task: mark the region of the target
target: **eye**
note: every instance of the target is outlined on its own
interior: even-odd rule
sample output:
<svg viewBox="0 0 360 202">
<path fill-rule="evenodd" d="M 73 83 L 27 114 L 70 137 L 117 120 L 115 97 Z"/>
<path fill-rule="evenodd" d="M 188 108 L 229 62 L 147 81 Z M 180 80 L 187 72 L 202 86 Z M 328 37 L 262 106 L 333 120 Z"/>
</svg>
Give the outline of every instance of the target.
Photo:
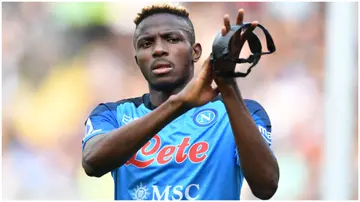
<svg viewBox="0 0 360 202">
<path fill-rule="evenodd" d="M 166 40 L 171 43 L 176 43 L 180 41 L 180 38 L 174 37 L 170 37 Z"/>
<path fill-rule="evenodd" d="M 151 42 L 147 41 L 143 41 L 145 42 L 141 42 L 139 46 L 141 48 L 145 48 L 143 49 L 148 48 L 151 46 Z"/>
</svg>

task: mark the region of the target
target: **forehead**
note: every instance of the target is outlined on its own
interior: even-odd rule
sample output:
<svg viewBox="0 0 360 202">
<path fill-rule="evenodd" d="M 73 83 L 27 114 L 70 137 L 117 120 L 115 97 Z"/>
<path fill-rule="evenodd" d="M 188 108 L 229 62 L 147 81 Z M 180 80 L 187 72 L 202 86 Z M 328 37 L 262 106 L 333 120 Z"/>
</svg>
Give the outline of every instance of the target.
<svg viewBox="0 0 360 202">
<path fill-rule="evenodd" d="M 148 17 L 143 20 L 138 26 L 134 34 L 135 38 L 140 35 L 145 34 L 154 34 L 158 32 L 164 31 L 177 30 L 186 30 L 190 31 L 190 27 L 186 20 L 174 15 L 170 14 L 155 14 L 153 15 Z"/>
</svg>

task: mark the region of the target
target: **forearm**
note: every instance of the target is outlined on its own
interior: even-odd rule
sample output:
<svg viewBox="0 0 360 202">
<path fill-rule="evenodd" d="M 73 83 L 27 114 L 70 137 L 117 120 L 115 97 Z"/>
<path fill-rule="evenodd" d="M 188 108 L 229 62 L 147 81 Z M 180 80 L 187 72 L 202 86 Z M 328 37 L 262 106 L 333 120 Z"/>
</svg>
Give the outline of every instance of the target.
<svg viewBox="0 0 360 202">
<path fill-rule="evenodd" d="M 234 79 L 220 80 L 218 78 L 217 83 L 226 107 L 234 135 L 242 170 L 246 179 L 254 194 L 255 195 L 260 198 L 265 199 L 272 197 L 276 190 L 279 177 L 279 170 L 277 162 L 272 152 L 260 133 L 242 98 L 241 94 Z"/>
<path fill-rule="evenodd" d="M 167 101 L 145 116 L 134 121 L 105 135 L 99 135 L 99 137 L 95 137 L 94 140 L 90 139 L 85 146 L 83 158 L 83 166 L 88 175 L 96 176 L 100 176 L 116 168 L 121 166 L 155 135 L 168 124 L 186 111 L 183 106 L 182 102 L 172 97 L 167 100 Z"/>
</svg>

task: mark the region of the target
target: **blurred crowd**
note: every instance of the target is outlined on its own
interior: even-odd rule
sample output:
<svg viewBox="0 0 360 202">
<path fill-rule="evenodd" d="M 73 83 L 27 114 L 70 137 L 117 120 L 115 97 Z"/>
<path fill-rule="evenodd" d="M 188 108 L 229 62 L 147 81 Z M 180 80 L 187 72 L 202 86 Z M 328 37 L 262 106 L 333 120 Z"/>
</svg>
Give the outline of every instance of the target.
<svg viewBox="0 0 360 202">
<path fill-rule="evenodd" d="M 135 63 L 132 36 L 135 26 L 132 20 L 146 3 L 120 3 L 2 3 L 3 34 L 2 41 L 2 155 L 3 199 L 31 200 L 50 199 L 113 199 L 114 186 L 110 174 L 97 178 L 87 177 L 81 167 L 81 141 L 85 134 L 84 122 L 92 109 L 102 102 L 109 102 L 142 95 L 148 91 L 147 84 Z M 302 200 L 313 200 L 320 199 L 320 181 L 323 157 L 324 117 L 323 107 L 324 97 L 324 64 L 325 46 L 324 41 L 325 3 L 247 3 L 243 2 L 221 3 L 181 3 L 189 12 L 195 28 L 196 40 L 202 44 L 204 50 L 202 60 L 196 64 L 196 71 L 210 52 L 214 37 L 221 27 L 224 14 L 228 13 L 234 21 L 239 8 L 245 8 L 245 21 L 257 20 L 269 30 L 274 39 L 277 50 L 275 54 L 262 57 L 260 62 L 246 79 L 239 79 L 238 83 L 244 97 L 257 100 L 266 108 L 273 125 L 273 149 L 279 161 L 281 173 L 279 188 L 273 199 Z M 353 195 L 351 199 L 357 199 L 358 192 L 357 127 L 354 135 L 353 168 Z M 242 199 L 254 199 L 248 186 L 245 184 L 242 193 Z M 357 121 L 357 86 L 353 90 L 356 105 L 353 116 Z M 265 47 L 264 37 L 261 32 L 256 32 L 263 42 Z M 247 57 L 249 53 L 248 47 L 241 55 Z M 353 49 L 357 55 L 357 42 Z M 354 66 L 354 75 L 358 71 Z"/>
</svg>

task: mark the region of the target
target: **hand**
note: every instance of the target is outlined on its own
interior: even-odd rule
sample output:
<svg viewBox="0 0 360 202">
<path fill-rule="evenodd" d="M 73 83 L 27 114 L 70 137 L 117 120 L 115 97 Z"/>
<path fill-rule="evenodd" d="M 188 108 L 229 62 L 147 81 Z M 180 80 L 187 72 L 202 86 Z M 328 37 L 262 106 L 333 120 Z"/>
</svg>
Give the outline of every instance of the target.
<svg viewBox="0 0 360 202">
<path fill-rule="evenodd" d="M 217 87 L 213 88 L 211 85 L 213 81 L 213 79 L 212 70 L 210 62 L 210 55 L 205 61 L 198 75 L 194 76 L 191 81 L 187 84 L 183 90 L 176 95 L 177 100 L 178 99 L 186 105 L 184 106 L 191 108 L 201 106 L 209 102 L 219 94 L 219 91 Z"/>
<path fill-rule="evenodd" d="M 234 35 L 229 48 L 230 54 L 233 58 L 234 57 L 238 58 L 241 50 L 243 46 L 247 39 L 249 33 L 253 32 L 253 30 L 257 27 L 258 23 L 257 21 L 253 21 L 250 27 L 244 31 L 243 31 L 238 35 Z M 230 15 L 226 14 L 223 19 L 224 25 L 221 30 L 222 37 L 223 36 L 225 36 L 231 30 L 231 26 L 229 16 Z M 227 71 L 232 72 L 235 70 L 236 64 L 230 62 L 222 61 L 221 63 L 217 65 L 220 68 L 224 71 L 229 72 Z M 238 14 L 236 20 L 236 25 L 240 25 L 243 23 L 244 15 L 244 11 L 243 9 L 239 9 Z"/>
</svg>

